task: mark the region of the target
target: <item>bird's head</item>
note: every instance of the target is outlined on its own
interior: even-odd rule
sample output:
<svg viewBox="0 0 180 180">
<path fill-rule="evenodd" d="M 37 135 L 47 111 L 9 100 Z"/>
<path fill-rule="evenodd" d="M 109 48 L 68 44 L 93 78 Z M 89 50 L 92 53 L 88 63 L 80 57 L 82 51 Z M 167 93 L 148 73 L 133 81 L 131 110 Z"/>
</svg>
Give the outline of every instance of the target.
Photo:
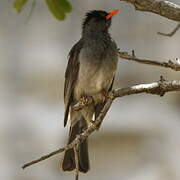
<svg viewBox="0 0 180 180">
<path fill-rule="evenodd" d="M 109 12 L 104 11 L 100 10 L 94 10 L 87 13 L 83 22 L 82 27 L 83 32 L 99 32 L 108 31 L 109 28 L 111 24 L 111 20 L 113 16 L 117 14 L 120 11 L 117 9 L 115 10 L 113 10 Z"/>
</svg>

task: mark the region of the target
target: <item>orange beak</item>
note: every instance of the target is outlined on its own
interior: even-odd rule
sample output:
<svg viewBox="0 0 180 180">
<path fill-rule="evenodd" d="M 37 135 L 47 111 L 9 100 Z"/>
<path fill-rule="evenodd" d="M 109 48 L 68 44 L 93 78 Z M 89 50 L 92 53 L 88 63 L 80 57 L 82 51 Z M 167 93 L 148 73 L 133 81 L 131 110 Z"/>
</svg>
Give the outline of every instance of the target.
<svg viewBox="0 0 180 180">
<path fill-rule="evenodd" d="M 115 15 L 121 11 L 119 9 L 115 9 L 115 10 L 110 11 L 106 17 L 106 19 L 110 19 L 111 18 Z"/>
</svg>

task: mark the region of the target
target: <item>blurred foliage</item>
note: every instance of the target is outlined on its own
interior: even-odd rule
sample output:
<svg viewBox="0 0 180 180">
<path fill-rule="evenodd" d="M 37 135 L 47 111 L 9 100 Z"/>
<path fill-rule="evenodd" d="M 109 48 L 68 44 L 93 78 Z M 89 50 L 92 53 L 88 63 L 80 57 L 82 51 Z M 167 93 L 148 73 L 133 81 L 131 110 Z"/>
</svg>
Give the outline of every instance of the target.
<svg viewBox="0 0 180 180">
<path fill-rule="evenodd" d="M 71 3 L 67 0 L 45 0 L 46 3 L 50 11 L 56 19 L 60 20 L 64 20 L 66 16 L 66 12 L 67 13 L 71 12 L 72 8 Z M 14 3 L 14 8 L 18 11 L 16 12 L 21 12 L 21 11 L 26 3 L 27 3 L 28 0 L 15 0 Z"/>
<path fill-rule="evenodd" d="M 16 12 L 21 12 L 21 11 L 23 7 L 27 2 L 29 0 L 15 0 L 14 3 L 14 8 L 18 11 Z"/>
<path fill-rule="evenodd" d="M 49 9 L 54 16 L 55 17 L 59 20 L 64 20 L 65 18 L 66 13 L 71 12 L 71 3 L 70 5 L 69 1 L 65 0 L 46 0 L 46 2 L 48 6 Z"/>
</svg>

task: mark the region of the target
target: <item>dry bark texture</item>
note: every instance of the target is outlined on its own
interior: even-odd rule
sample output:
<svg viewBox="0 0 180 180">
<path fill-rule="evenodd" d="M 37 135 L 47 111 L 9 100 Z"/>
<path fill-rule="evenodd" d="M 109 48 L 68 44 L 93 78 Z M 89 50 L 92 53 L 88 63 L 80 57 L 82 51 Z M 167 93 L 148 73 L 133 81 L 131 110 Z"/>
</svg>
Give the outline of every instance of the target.
<svg viewBox="0 0 180 180">
<path fill-rule="evenodd" d="M 133 61 L 141 64 L 146 64 L 150 65 L 163 67 L 172 69 L 172 70 L 176 71 L 180 71 L 180 59 L 176 58 L 176 61 L 174 62 L 171 60 L 160 62 L 156 60 L 143 59 L 139 58 L 136 57 L 134 51 L 132 51 L 132 54 L 130 54 L 127 52 L 119 51 L 119 57 L 125 60 Z"/>
<path fill-rule="evenodd" d="M 180 6 L 171 2 L 162 0 L 121 0 L 119 1 L 124 1 L 133 5 L 134 5 L 135 9 L 141 11 L 145 11 L 150 12 L 161 15 L 162 16 L 175 21 L 180 22 Z"/>
</svg>

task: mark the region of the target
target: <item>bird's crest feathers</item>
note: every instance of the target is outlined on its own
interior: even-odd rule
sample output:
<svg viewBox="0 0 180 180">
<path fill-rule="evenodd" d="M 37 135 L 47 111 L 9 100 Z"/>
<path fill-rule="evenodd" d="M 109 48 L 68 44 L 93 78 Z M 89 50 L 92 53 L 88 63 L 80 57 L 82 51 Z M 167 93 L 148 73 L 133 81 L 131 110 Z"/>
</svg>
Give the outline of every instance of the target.
<svg viewBox="0 0 180 180">
<path fill-rule="evenodd" d="M 87 12 L 82 24 L 82 28 L 84 29 L 84 28 L 92 18 L 102 19 L 106 19 L 104 18 L 109 14 L 105 11 L 101 10 L 93 10 L 88 12 Z"/>
</svg>

